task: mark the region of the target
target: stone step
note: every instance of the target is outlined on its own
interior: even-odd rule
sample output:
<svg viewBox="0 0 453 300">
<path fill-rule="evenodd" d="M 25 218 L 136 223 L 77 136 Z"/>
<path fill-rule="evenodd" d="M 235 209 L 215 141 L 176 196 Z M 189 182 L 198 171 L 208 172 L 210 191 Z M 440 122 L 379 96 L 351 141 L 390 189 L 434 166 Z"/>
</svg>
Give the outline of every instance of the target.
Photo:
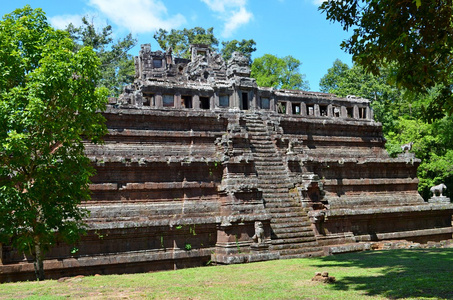
<svg viewBox="0 0 453 300">
<path fill-rule="evenodd" d="M 255 142 L 262 142 L 267 141 L 265 142 L 273 143 L 272 139 L 269 136 L 268 132 L 256 132 L 254 133 L 249 135 L 250 141 Z"/>
<path fill-rule="evenodd" d="M 284 183 L 279 183 L 277 179 L 260 179 L 260 181 L 258 184 L 258 188 L 263 191 L 265 190 L 274 189 L 286 189 L 286 193 L 288 193 L 289 185 Z"/>
<path fill-rule="evenodd" d="M 275 214 L 271 214 L 273 213 L 269 214 L 274 218 L 271 221 L 272 226 L 277 225 L 275 226 L 281 225 L 285 223 L 294 223 L 305 224 L 310 221 L 309 220 L 308 218 L 300 217 L 294 216 L 296 217 L 274 217 Z"/>
<path fill-rule="evenodd" d="M 275 193 L 273 194 L 279 193 L 286 194 L 286 197 L 288 197 L 288 188 L 270 188 L 265 186 L 261 189 L 263 193 Z"/>
<path fill-rule="evenodd" d="M 268 211 L 272 213 L 289 212 L 299 212 L 305 216 L 307 216 L 307 214 L 300 206 L 298 207 L 279 207 L 267 208 L 267 212 Z"/>
<path fill-rule="evenodd" d="M 273 153 L 275 154 L 275 146 L 271 144 L 260 144 L 262 145 L 256 144 L 252 144 L 252 152 L 258 154 L 258 155 L 262 153 L 266 154 Z"/>
<path fill-rule="evenodd" d="M 286 170 L 282 162 L 280 161 L 271 162 L 267 162 L 255 161 L 255 166 L 261 170 L 272 169 L 279 169 L 279 167 L 282 171 L 285 170 Z"/>
<path fill-rule="evenodd" d="M 283 228 L 281 227 L 277 227 L 280 225 L 282 225 L 285 223 L 293 223 L 294 227 L 283 227 L 284 228 L 290 228 L 302 226 L 309 226 L 311 223 L 308 217 L 304 217 L 303 216 L 299 217 L 295 217 L 289 218 L 291 217 L 286 217 L 275 218 L 271 220 L 272 226 L 278 226 L 275 228 Z M 270 213 L 271 217 L 275 215 L 275 213 Z"/>
<path fill-rule="evenodd" d="M 269 199 L 265 197 L 264 196 L 265 208 L 269 209 L 270 208 L 300 208 L 300 204 L 295 203 L 292 201 L 284 201 L 284 202 L 273 199 Z"/>
<path fill-rule="evenodd" d="M 256 136 L 250 137 L 250 141 L 252 145 L 256 145 L 269 144 L 275 145 L 273 141 L 266 135 L 261 135 L 263 136 Z"/>
<path fill-rule="evenodd" d="M 278 162 L 282 164 L 283 166 L 282 160 L 274 154 L 267 153 L 269 154 L 263 155 L 258 155 L 254 156 L 255 162 L 261 163 Z"/>
<path fill-rule="evenodd" d="M 300 237 L 288 238 L 278 239 L 280 238 L 272 239 L 273 246 L 274 245 L 295 244 L 302 243 L 316 242 L 316 239 L 313 234 L 312 236 Z M 281 249 L 285 249 L 284 247 Z"/>
<path fill-rule="evenodd" d="M 286 182 L 286 180 L 282 180 L 286 174 L 287 173 L 280 170 L 274 170 L 275 173 L 279 173 L 277 174 L 263 174 L 259 172 L 257 172 L 257 175 L 258 179 L 261 183 L 265 183 L 265 185 L 268 185 L 273 183 L 276 184 L 283 184 L 287 187 L 289 187 L 293 186 Z"/>
<path fill-rule="evenodd" d="M 263 131 L 267 131 L 266 125 L 265 127 L 263 124 L 246 124 L 246 129 L 250 132 L 259 132 L 265 130 Z"/>
<path fill-rule="evenodd" d="M 274 225 L 275 226 L 282 225 L 285 223 L 294 223 L 305 224 L 309 223 L 309 220 L 297 217 L 294 217 L 290 218 L 275 218 L 271 220 L 271 227 L 274 228 Z M 302 226 L 300 228 L 305 227 L 309 228 L 306 226 L 297 225 L 296 227 Z M 275 228 L 278 232 L 280 229 L 281 228 Z M 270 214 L 271 216 L 273 215 L 271 214 Z"/>
<path fill-rule="evenodd" d="M 261 168 L 261 169 L 258 174 L 259 175 L 271 175 L 286 176 L 288 173 L 285 168 L 282 168 L 283 166 L 282 167 L 278 166 L 280 168 L 273 168 L 272 170 L 265 168 Z M 275 167 L 277 166 L 272 166 Z"/>
<path fill-rule="evenodd" d="M 270 248 L 272 249 L 270 250 L 275 250 L 280 251 L 290 249 L 316 248 L 321 248 L 319 247 L 318 246 L 318 242 L 316 241 L 309 241 L 311 242 L 307 242 L 288 244 L 272 244 Z"/>
<path fill-rule="evenodd" d="M 292 233 L 278 233 L 274 231 L 274 235 L 279 239 L 297 238 L 314 237 L 314 234 L 312 230 L 310 229 L 300 232 Z"/>
<path fill-rule="evenodd" d="M 315 241 L 315 243 L 309 242 L 311 243 L 305 243 L 299 244 L 297 248 L 286 248 L 279 249 L 280 256 L 281 255 L 291 255 L 304 253 L 311 252 L 323 251 L 323 248 L 319 246 Z"/>
<path fill-rule="evenodd" d="M 247 119 L 246 121 L 246 125 L 249 126 L 266 126 L 263 122 L 262 120 L 257 118 L 258 119 Z"/>
<path fill-rule="evenodd" d="M 320 257 L 324 256 L 324 252 L 321 248 L 321 250 L 316 250 L 319 248 L 302 248 L 299 250 L 303 252 L 296 251 L 294 254 L 284 254 L 280 253 L 281 256 L 279 257 L 282 259 L 290 259 L 301 258 L 316 257 Z"/>
<path fill-rule="evenodd" d="M 261 175 L 259 172 L 257 175 L 258 179 L 264 186 L 268 186 L 272 184 L 280 184 L 288 188 L 292 188 L 290 187 L 294 186 L 280 179 L 287 174 L 283 173 L 282 171 L 281 174 L 278 170 L 275 172 L 279 172 L 280 173 L 275 176 L 270 174 Z"/>
<path fill-rule="evenodd" d="M 279 228 L 273 228 L 273 230 L 274 234 L 278 236 L 279 238 L 290 237 L 297 237 L 297 234 L 306 233 L 306 232 L 310 232 L 310 235 L 313 234 L 310 226 L 297 226 L 299 227 Z M 285 235 L 287 235 L 289 236 L 283 236 Z M 292 235 L 293 236 L 290 236 L 288 235 Z"/>
<path fill-rule="evenodd" d="M 273 175 L 275 174 L 264 174 L 257 172 L 257 176 L 260 182 L 260 183 L 264 183 L 265 185 L 274 184 L 282 184 L 286 187 L 290 187 L 293 186 L 286 182 L 286 180 L 282 180 L 282 176 L 283 178 L 286 174 L 286 173 L 280 170 L 276 170 L 274 171 L 279 174 Z"/>
<path fill-rule="evenodd" d="M 262 147 L 263 145 L 258 146 L 260 147 L 256 147 L 256 144 L 252 144 L 252 146 L 255 146 L 252 152 L 256 158 L 261 158 L 274 157 L 281 159 L 278 155 L 275 150 L 275 147 L 272 145 L 264 145 L 267 147 Z"/>
<path fill-rule="evenodd" d="M 305 214 L 301 212 L 274 212 L 276 213 L 271 213 L 274 220 L 275 219 L 292 218 L 301 218 L 306 215 Z"/>
<path fill-rule="evenodd" d="M 281 201 L 285 202 L 290 201 L 288 193 L 290 193 L 289 192 L 288 188 L 284 189 L 286 190 L 278 191 L 273 188 L 269 188 L 269 186 L 263 186 L 262 188 L 261 186 L 261 190 L 264 194 L 266 199 L 266 197 L 270 200 Z M 293 201 L 295 200 L 290 200 Z"/>
<path fill-rule="evenodd" d="M 299 209 L 300 207 L 300 205 L 295 205 L 292 201 L 286 200 L 288 201 L 284 201 L 277 199 L 267 199 L 266 197 L 262 197 L 264 198 L 265 207 L 266 209 L 275 208 L 280 208 Z"/>
<path fill-rule="evenodd" d="M 288 203 L 294 203 L 294 200 L 290 199 L 289 198 L 287 194 L 287 193 L 279 195 L 277 194 L 264 193 L 263 197 L 267 203 L 271 203 L 275 204 L 274 207 L 278 207 L 278 203 L 282 205 L 282 207 L 287 206 L 294 206 L 292 205 L 285 205 Z M 263 190 L 261 189 L 260 189 L 261 191 Z"/>
<path fill-rule="evenodd" d="M 259 141 L 252 141 L 251 144 L 255 149 L 256 150 L 265 150 L 272 149 L 275 153 L 275 144 L 270 141 L 263 140 Z"/>
<path fill-rule="evenodd" d="M 299 222 L 292 222 L 278 223 L 274 223 L 272 226 L 273 230 L 278 230 L 288 228 L 296 228 L 299 226 L 310 226 L 312 222 L 308 221 L 301 222 L 297 221 Z"/>
</svg>

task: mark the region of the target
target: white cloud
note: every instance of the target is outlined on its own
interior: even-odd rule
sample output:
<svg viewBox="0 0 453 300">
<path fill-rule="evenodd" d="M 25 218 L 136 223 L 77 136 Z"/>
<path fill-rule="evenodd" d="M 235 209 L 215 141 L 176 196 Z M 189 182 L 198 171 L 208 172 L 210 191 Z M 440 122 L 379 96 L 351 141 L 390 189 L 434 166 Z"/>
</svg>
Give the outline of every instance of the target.
<svg viewBox="0 0 453 300">
<path fill-rule="evenodd" d="M 212 10 L 218 12 L 224 12 L 229 8 L 244 7 L 246 3 L 246 0 L 200 0 L 203 2 Z"/>
<path fill-rule="evenodd" d="M 180 14 L 169 17 L 165 5 L 159 0 L 130 0 L 126 1 L 122 0 L 89 0 L 89 4 L 97 9 L 105 15 L 110 21 L 118 26 L 123 27 L 134 33 L 142 33 L 153 32 L 160 28 L 166 29 L 177 28 L 186 22 L 186 19 Z"/>
<path fill-rule="evenodd" d="M 312 3 L 317 6 L 319 6 L 325 1 L 327 0 L 312 0 Z"/>
<path fill-rule="evenodd" d="M 232 17 L 226 22 L 223 33 L 222 34 L 223 37 L 227 37 L 231 36 L 234 31 L 242 25 L 244 25 L 248 23 L 253 17 L 254 16 L 243 7 L 241 7 L 239 11 L 233 13 Z"/>
<path fill-rule="evenodd" d="M 219 18 L 224 21 L 224 28 L 222 33 L 222 37 L 227 38 L 231 36 L 235 30 L 237 30 L 239 27 L 248 23 L 253 19 L 253 14 L 245 8 L 247 0 L 200 0 L 203 2 L 213 11 L 217 13 Z"/>
<path fill-rule="evenodd" d="M 71 23 L 76 27 L 78 27 L 82 25 L 82 15 L 60 15 L 58 16 L 50 17 L 49 20 L 51 24 L 54 28 L 60 29 L 64 29 Z"/>
</svg>

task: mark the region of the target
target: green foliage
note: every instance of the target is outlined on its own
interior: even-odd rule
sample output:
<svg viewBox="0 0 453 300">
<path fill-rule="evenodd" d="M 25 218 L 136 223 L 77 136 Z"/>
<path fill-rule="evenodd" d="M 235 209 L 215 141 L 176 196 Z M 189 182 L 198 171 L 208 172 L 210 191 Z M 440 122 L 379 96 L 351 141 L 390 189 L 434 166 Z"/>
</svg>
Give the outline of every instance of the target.
<svg viewBox="0 0 453 300">
<path fill-rule="evenodd" d="M 418 169 L 419 185 L 419 193 L 427 200 L 430 196 L 429 188 L 442 182 L 447 185 L 446 195 L 450 197 L 453 196 L 452 190 L 453 186 L 453 117 L 445 117 L 432 123 L 427 123 L 420 119 L 409 119 L 405 116 L 398 119 L 395 133 L 391 132 L 386 136 L 388 140 L 386 147 L 389 149 L 396 149 L 400 145 L 412 141 L 414 142 L 412 149 L 416 156 L 422 160 Z M 395 152 L 401 152 L 401 148 L 400 150 Z M 389 151 L 391 155 L 393 151 Z"/>
<path fill-rule="evenodd" d="M 207 29 L 207 30 L 201 27 L 194 27 L 196 28 L 189 29 L 177 30 L 173 29 L 169 32 L 161 28 L 154 35 L 155 40 L 157 41 L 162 50 L 168 50 L 171 46 L 173 55 L 179 57 L 188 59 L 191 57 L 190 48 L 190 44 L 205 44 L 209 46 L 215 50 L 219 43 L 218 39 L 214 36 L 213 31 L 213 27 Z"/>
<path fill-rule="evenodd" d="M 105 108 L 106 90 L 96 88 L 100 77 L 99 68 L 99 59 L 90 47 L 82 47 L 75 53 L 73 43 L 66 32 L 55 30 L 50 27 L 42 10 L 25 7 L 3 17 L 0 23 L 0 124 L 0 209 L 0 242 L 11 243 L 17 250 L 34 256 L 38 278 L 43 279 L 42 261 L 45 254 L 59 237 L 71 244 L 78 239 L 83 229 L 82 219 L 87 215 L 87 211 L 77 205 L 89 198 L 89 179 L 94 172 L 89 160 L 84 154 L 83 140 L 97 142 L 106 131 L 103 117 L 97 112 Z"/>
<path fill-rule="evenodd" d="M 327 74 L 323 76 L 320 80 L 319 87 L 320 85 L 320 91 L 326 93 L 330 93 L 337 92 L 339 88 L 340 83 L 338 82 L 346 76 L 345 73 L 349 70 L 349 66 L 337 58 L 334 62 L 332 67 L 328 69 Z"/>
<path fill-rule="evenodd" d="M 226 62 L 231 58 L 232 54 L 236 51 L 240 52 L 249 59 L 249 66 L 250 64 L 251 66 L 252 62 L 251 56 L 254 51 L 256 51 L 256 44 L 254 40 L 253 39 L 247 40 L 243 39 L 242 41 L 232 40 L 233 41 L 222 42 L 222 46 L 221 53 L 223 58 Z"/>
<path fill-rule="evenodd" d="M 279 89 L 308 90 L 309 86 L 308 81 L 304 80 L 306 75 L 300 73 L 299 69 L 301 64 L 300 61 L 291 56 L 287 56 L 282 58 L 269 54 L 266 54 L 261 57 L 255 59 L 252 64 L 251 69 L 251 77 L 257 78 L 256 79 L 258 86 L 269 87 L 273 87 Z"/>
<path fill-rule="evenodd" d="M 435 100 L 437 108 L 453 114 L 453 98 L 451 86 L 452 81 L 453 63 L 452 51 L 453 45 L 453 2 L 443 0 L 436 1 L 392 0 L 368 0 L 362 1 L 347 0 L 343 1 L 326 1 L 320 6 L 320 10 L 326 13 L 326 19 L 341 23 L 345 30 L 353 28 L 353 35 L 340 46 L 354 56 L 353 60 L 374 75 L 379 75 L 383 68 L 390 70 L 388 78 L 399 86 L 416 93 L 428 93 L 430 89 L 436 86 L 442 86 L 442 91 Z"/>
<path fill-rule="evenodd" d="M 125 37 L 114 42 L 112 36 L 112 29 L 110 25 L 106 26 L 99 32 L 95 27 L 93 23 L 88 21 L 86 17 L 82 18 L 83 25 L 79 27 L 75 27 L 71 24 L 65 29 L 69 33 L 72 39 L 76 44 L 76 50 L 86 46 L 92 47 L 96 52 L 101 62 L 100 66 L 101 74 L 101 78 L 98 85 L 108 88 L 111 96 L 118 96 L 122 91 L 124 86 L 132 82 L 135 74 L 135 70 L 133 56 L 127 52 L 136 45 L 137 41 L 130 33 Z"/>
<path fill-rule="evenodd" d="M 187 251 L 193 250 L 192 249 L 192 245 L 189 243 L 185 243 L 184 249 Z"/>
</svg>

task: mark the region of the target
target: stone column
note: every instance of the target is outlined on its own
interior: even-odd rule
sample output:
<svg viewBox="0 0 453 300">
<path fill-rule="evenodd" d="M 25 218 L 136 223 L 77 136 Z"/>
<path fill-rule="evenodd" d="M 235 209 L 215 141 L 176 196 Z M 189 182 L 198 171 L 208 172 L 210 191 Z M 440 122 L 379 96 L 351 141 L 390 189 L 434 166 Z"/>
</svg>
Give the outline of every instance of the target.
<svg viewBox="0 0 453 300">
<path fill-rule="evenodd" d="M 239 109 L 241 109 L 241 99 L 240 90 L 235 90 L 233 94 L 233 107 Z"/>
<path fill-rule="evenodd" d="M 250 108 L 253 110 L 256 110 L 258 108 L 257 101 L 257 97 L 256 93 L 252 90 L 249 94 L 250 94 L 252 99 L 251 100 Z"/>
<path fill-rule="evenodd" d="M 286 114 L 293 114 L 292 107 L 292 103 L 289 101 L 287 101 L 285 102 L 286 106 Z"/>
<path fill-rule="evenodd" d="M 162 93 L 156 93 L 155 96 L 155 104 L 156 108 L 162 108 L 163 106 L 163 104 Z"/>
<path fill-rule="evenodd" d="M 270 101 L 269 99 L 270 103 L 270 110 L 276 112 L 277 112 L 277 109 L 276 100 L 274 96 L 275 95 L 272 95 L 269 97 Z"/>
<path fill-rule="evenodd" d="M 200 99 L 199 95 L 193 95 L 193 109 L 200 109 Z"/>
<path fill-rule="evenodd" d="M 345 106 L 341 106 L 340 117 L 341 118 L 347 118 L 347 108 Z"/>
<path fill-rule="evenodd" d="M 354 105 L 353 108 L 353 118 L 355 119 L 359 119 L 359 110 L 357 105 Z"/>
<path fill-rule="evenodd" d="M 209 97 L 210 101 L 210 110 L 214 110 L 216 106 L 215 103 L 217 102 L 218 104 L 218 99 L 216 102 L 216 98 L 217 98 L 215 94 L 213 95 L 212 95 Z"/>
<path fill-rule="evenodd" d="M 174 97 L 174 104 L 175 108 L 180 108 L 182 107 L 181 102 L 181 94 L 178 92 L 177 92 Z"/>
<path fill-rule="evenodd" d="M 369 107 L 366 107 L 366 119 L 370 119 L 369 120 L 373 119 L 373 113 L 371 107 L 367 106 Z"/>
<path fill-rule="evenodd" d="M 320 115 L 320 109 L 319 104 L 314 104 L 314 116 L 319 117 Z"/>
<path fill-rule="evenodd" d="M 213 96 L 214 100 L 214 107 L 213 105 L 214 109 L 216 107 L 220 107 L 220 96 L 218 91 L 216 92 L 215 92 Z"/>
<path fill-rule="evenodd" d="M 301 102 L 300 106 L 301 112 L 300 111 L 301 116 L 307 116 L 307 110 L 306 103 L 302 102 Z"/>
<path fill-rule="evenodd" d="M 330 103 L 327 107 L 327 116 L 329 117 L 333 117 L 333 108 L 331 104 Z"/>
</svg>

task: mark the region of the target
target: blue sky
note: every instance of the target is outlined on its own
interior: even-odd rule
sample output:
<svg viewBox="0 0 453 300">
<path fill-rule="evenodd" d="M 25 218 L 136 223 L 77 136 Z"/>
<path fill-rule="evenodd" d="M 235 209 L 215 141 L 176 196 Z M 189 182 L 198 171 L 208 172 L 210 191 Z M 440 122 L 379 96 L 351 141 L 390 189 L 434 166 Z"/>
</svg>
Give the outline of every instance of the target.
<svg viewBox="0 0 453 300">
<path fill-rule="evenodd" d="M 268 53 L 281 57 L 291 55 L 302 62 L 301 73 L 305 74 L 312 91 L 318 91 L 320 79 L 337 58 L 351 66 L 351 56 L 344 52 L 338 45 L 351 34 L 344 32 L 339 24 L 328 22 L 318 9 L 321 0 L 145 0 L 73 0 L 69 1 L 55 0 L 2 0 L 0 11 L 1 16 L 29 4 L 34 8 L 42 8 L 46 13 L 49 20 L 54 27 L 63 28 L 71 22 L 77 25 L 83 15 L 88 15 L 100 28 L 108 24 L 112 25 L 117 38 L 123 37 L 130 32 L 138 39 L 138 45 L 130 53 L 137 56 L 140 44 L 151 43 L 153 50 L 158 50 L 159 46 L 152 36 L 158 28 L 173 29 L 192 28 L 198 26 L 206 28 L 213 27 L 216 37 L 221 41 L 248 39 L 255 39 L 257 49 L 252 58 Z"/>
</svg>

